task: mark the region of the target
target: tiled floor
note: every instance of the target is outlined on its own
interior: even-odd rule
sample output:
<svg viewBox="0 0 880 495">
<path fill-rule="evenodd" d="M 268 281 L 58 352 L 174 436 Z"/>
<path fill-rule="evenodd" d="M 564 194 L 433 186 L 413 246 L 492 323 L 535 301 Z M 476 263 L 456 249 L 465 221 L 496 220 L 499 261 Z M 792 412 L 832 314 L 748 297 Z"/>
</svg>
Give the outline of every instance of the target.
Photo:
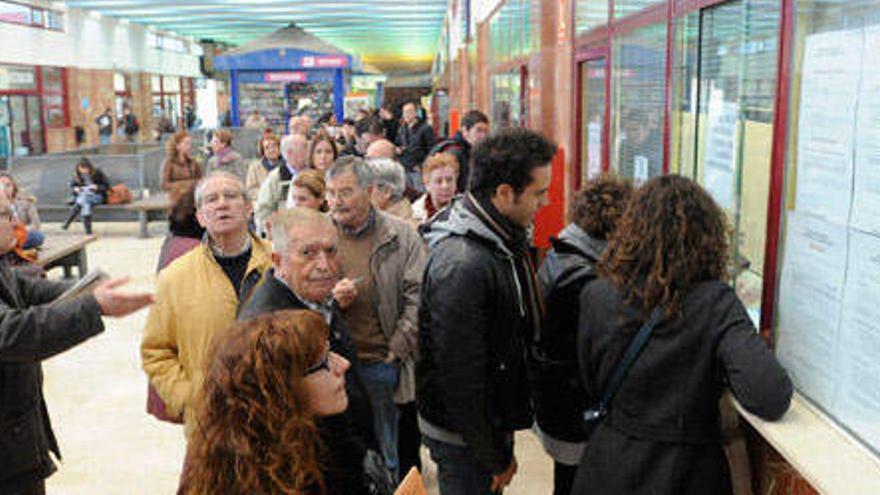
<svg viewBox="0 0 880 495">
<path fill-rule="evenodd" d="M 173 494 L 177 486 L 185 446 L 181 427 L 157 421 L 145 413 L 146 379 L 140 367 L 139 344 L 146 310 L 123 319 L 108 319 L 106 332 L 78 347 L 45 362 L 45 395 L 64 459 L 59 471 L 48 481 L 48 493 L 64 495 L 116 495 Z M 136 239 L 137 225 L 133 224 L 97 224 L 96 231 L 102 238 L 88 247 L 90 268 L 100 267 L 113 275 L 131 275 L 131 290 L 153 290 L 155 265 L 162 240 L 161 225 L 151 225 L 154 237 L 147 239 Z M 531 433 L 522 433 L 516 438 L 519 473 L 505 494 L 534 494 L 552 493 L 552 464 Z M 48 224 L 47 232 L 58 232 L 57 225 Z M 428 479 L 433 478 L 428 467 Z M 51 276 L 59 276 L 57 269 Z"/>
</svg>

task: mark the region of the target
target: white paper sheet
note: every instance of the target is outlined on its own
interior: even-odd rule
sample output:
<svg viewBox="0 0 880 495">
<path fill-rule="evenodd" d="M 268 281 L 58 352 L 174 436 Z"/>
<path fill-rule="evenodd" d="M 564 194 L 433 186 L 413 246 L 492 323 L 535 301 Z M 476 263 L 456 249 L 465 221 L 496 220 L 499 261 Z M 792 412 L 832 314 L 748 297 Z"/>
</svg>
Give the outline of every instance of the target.
<svg viewBox="0 0 880 495">
<path fill-rule="evenodd" d="M 719 90 L 713 90 L 710 97 L 708 107 L 708 125 L 705 156 L 705 186 L 718 204 L 729 212 L 733 212 L 735 207 L 735 194 L 737 147 L 737 139 L 738 105 L 734 102 L 725 102 L 723 92 Z"/>
<path fill-rule="evenodd" d="M 862 33 L 858 31 L 839 31 L 815 34 L 807 37 L 802 75 L 797 151 L 797 185 L 796 210 L 802 213 L 810 213 L 839 224 L 848 223 L 851 200 L 853 164 L 854 130 L 862 57 Z"/>
<path fill-rule="evenodd" d="M 858 113 L 856 127 L 856 137 L 854 195 L 851 225 L 863 231 L 880 234 L 880 56 L 867 56 L 862 61 L 862 79 L 859 94 Z M 865 36 L 866 54 L 880 46 L 880 29 L 867 30 Z"/>
<path fill-rule="evenodd" d="M 880 237 L 851 230 L 849 241 L 849 259 L 838 346 L 838 385 L 837 398 L 831 411 L 851 429 L 870 444 L 880 448 L 880 303 Z"/>
<path fill-rule="evenodd" d="M 797 387 L 829 410 L 833 405 L 836 382 L 836 354 L 847 257 L 847 232 L 844 226 L 790 211 L 787 217 L 785 248 L 780 288 L 778 356 L 787 368 Z"/>
</svg>

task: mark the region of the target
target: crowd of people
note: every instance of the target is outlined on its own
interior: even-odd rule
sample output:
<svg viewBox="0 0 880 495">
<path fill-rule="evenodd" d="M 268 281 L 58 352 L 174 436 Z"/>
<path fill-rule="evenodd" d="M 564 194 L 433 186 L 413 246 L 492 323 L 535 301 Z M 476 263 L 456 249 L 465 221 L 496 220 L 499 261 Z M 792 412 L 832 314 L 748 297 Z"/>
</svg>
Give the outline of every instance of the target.
<svg viewBox="0 0 880 495">
<path fill-rule="evenodd" d="M 228 130 L 212 134 L 213 157 L 204 167 L 190 156 L 191 139 L 181 130 L 168 141 L 162 186 L 173 198 L 169 235 L 161 251 L 155 296 L 119 294 L 117 280 L 62 305 L 40 305 L 56 296 L 61 287 L 44 281 L 37 292 L 0 265 L 4 317 L 0 321 L 0 384 L 26 373 L 30 381 L 4 393 L 0 410 L 30 430 L 0 427 L 0 443 L 11 445 L 35 434 L 36 447 L 27 454 L 0 452 L 0 493 L 38 493 L 53 467 L 48 451 L 58 454 L 39 391 L 39 361 L 101 331 L 100 315 L 120 315 L 151 303 L 141 345 L 142 363 L 151 387 L 149 411 L 161 420 L 182 423 L 187 446 L 179 493 L 287 493 L 386 494 L 411 467 L 421 468 L 420 447 L 425 446 L 436 464 L 441 495 L 501 493 L 518 473 L 513 433 L 532 428 L 554 463 L 554 493 L 730 493 L 731 485 L 721 443 L 718 400 L 728 387 L 747 410 L 770 420 L 783 415 L 793 393 L 786 373 L 766 347 L 729 283 L 729 235 L 723 212 L 698 184 L 678 176 L 657 177 L 639 186 L 611 174 L 594 178 L 574 194 L 569 223 L 553 240 L 553 248 L 540 260 L 531 240 L 535 215 L 547 202 L 556 145 L 537 132 L 518 128 L 490 132 L 490 120 L 477 109 L 464 114 L 459 133 L 438 143 L 414 102 L 405 104 L 398 124 L 386 108 L 335 127 L 332 119 L 293 118 L 285 137 L 266 132 L 251 162 L 236 152 Z M 98 189 L 95 169 L 82 166 L 75 204 L 83 218 Z M 8 230 L 16 194 L 0 195 L 0 242 L 11 247 Z M 598 427 L 585 429 L 584 412 L 597 409 Z M 632 358 L 621 359 L 638 336 L 646 336 Z M 73 323 L 79 330 L 62 339 L 57 333 Z M 18 397 L 37 398 L 24 410 Z"/>
</svg>

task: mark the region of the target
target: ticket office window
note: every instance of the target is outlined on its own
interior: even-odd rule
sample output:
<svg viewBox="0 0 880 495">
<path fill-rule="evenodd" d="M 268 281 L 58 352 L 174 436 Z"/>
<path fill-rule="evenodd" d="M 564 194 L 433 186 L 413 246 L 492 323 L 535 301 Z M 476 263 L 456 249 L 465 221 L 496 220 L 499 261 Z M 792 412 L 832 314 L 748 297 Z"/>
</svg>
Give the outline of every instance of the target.
<svg viewBox="0 0 880 495">
<path fill-rule="evenodd" d="M 607 1 L 586 0 L 577 0 L 575 7 L 575 28 L 576 34 L 581 34 L 599 26 L 603 26 L 607 23 L 609 11 Z"/>
<path fill-rule="evenodd" d="M 655 23 L 615 37 L 612 42 L 612 113 L 611 137 L 613 145 L 612 166 L 621 176 L 629 177 L 640 183 L 663 173 L 663 128 L 666 96 L 665 73 L 667 27 L 665 23 Z"/>
<path fill-rule="evenodd" d="M 776 294 L 776 350 L 799 392 L 822 408 L 828 415 L 880 457 L 880 366 L 877 358 L 880 354 L 880 199 L 880 61 L 875 48 L 880 45 L 880 5 L 875 1 L 795 0 L 794 21 L 784 195 L 781 237 L 779 287 Z"/>
<path fill-rule="evenodd" d="M 778 40 L 780 25 L 778 2 L 771 0 L 736 0 L 689 13 L 677 19 L 673 58 L 673 93 L 671 121 L 670 170 L 692 178 L 704 186 L 726 212 L 733 231 L 734 284 L 754 323 L 759 325 L 770 183 L 774 109 L 777 81 Z"/>
<path fill-rule="evenodd" d="M 579 65 L 579 77 L 580 85 L 579 92 L 580 126 L 580 170 L 581 186 L 588 180 L 596 177 L 602 172 L 604 159 L 604 135 L 606 131 L 606 73 L 607 59 L 602 57 L 582 61 Z"/>
<path fill-rule="evenodd" d="M 67 125 L 65 102 L 64 69 L 55 67 L 41 67 L 42 80 L 43 108 L 45 115 L 45 120 L 47 128 L 60 128 Z"/>
</svg>

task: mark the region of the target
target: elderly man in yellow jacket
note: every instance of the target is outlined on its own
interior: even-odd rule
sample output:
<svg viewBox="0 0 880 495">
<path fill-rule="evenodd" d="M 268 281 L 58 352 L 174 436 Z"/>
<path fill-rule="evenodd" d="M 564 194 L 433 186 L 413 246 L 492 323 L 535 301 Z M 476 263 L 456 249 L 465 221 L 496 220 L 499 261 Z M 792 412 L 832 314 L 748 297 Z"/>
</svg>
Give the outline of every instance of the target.
<svg viewBox="0 0 880 495">
<path fill-rule="evenodd" d="M 248 222 L 253 209 L 240 180 L 234 175 L 224 172 L 215 172 L 202 179 L 196 187 L 195 196 L 198 222 L 208 231 L 202 245 L 177 259 L 159 274 L 155 302 L 149 313 L 141 346 L 143 368 L 165 405 L 169 415 L 176 416 L 183 413 L 187 437 L 193 425 L 193 400 L 202 384 L 206 356 L 213 337 L 234 323 L 238 304 L 256 284 L 263 272 L 272 266 L 270 244 L 248 232 Z"/>
</svg>

